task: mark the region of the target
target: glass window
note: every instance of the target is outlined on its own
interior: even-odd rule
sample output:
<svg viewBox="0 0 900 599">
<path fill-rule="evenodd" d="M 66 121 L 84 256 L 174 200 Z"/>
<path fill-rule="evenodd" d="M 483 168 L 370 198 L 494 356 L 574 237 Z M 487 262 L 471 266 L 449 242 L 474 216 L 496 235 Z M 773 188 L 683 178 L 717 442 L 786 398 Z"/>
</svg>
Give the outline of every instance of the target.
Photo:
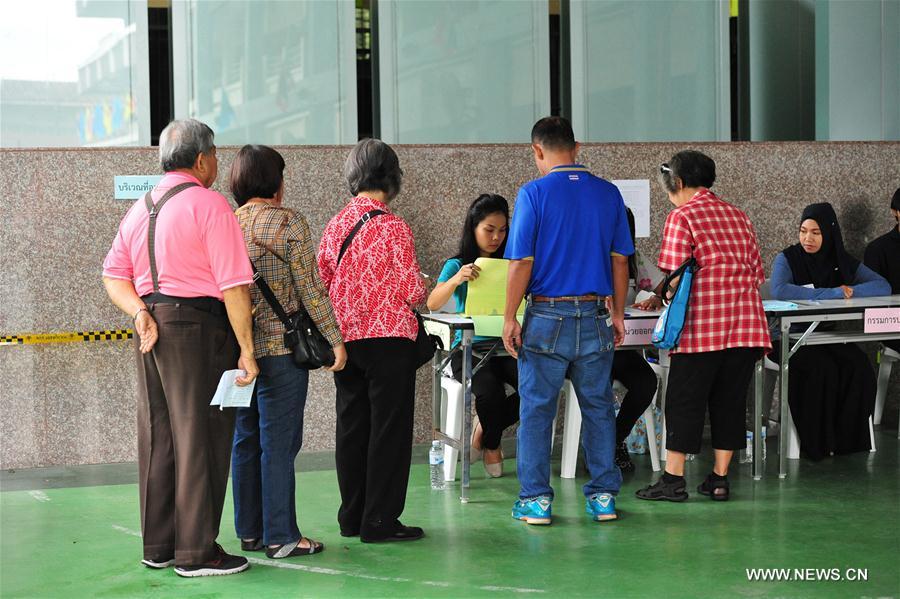
<svg viewBox="0 0 900 599">
<path fill-rule="evenodd" d="M 353 2 L 330 0 L 295 2 L 266 1 L 240 2 L 217 0 L 193 0 L 173 5 L 173 56 L 175 111 L 177 117 L 193 116 L 209 124 L 215 130 L 218 144 L 330 144 L 353 143 L 357 140 L 355 32 L 355 6 Z"/>
<path fill-rule="evenodd" d="M 381 136 L 391 143 L 469 143 L 520 142 L 527 139 L 534 121 L 550 113 L 549 64 L 549 9 L 546 0 L 525 1 L 461 0 L 450 2 L 434 2 L 426 0 L 384 0 L 378 3 L 378 21 Z"/>
<path fill-rule="evenodd" d="M 576 135 L 580 140 L 595 142 L 640 141 L 685 141 L 726 140 L 730 138 L 728 29 L 727 3 L 711 0 L 630 0 L 626 1 L 594 0 L 587 2 L 572 0 L 571 9 L 572 117 Z"/>
<path fill-rule="evenodd" d="M 0 8 L 0 102 L 0 144 L 4 147 L 62 147 L 136 145 L 150 145 L 147 34 L 147 5 L 145 1 L 123 0 L 29 0 L 1 3 Z"/>
</svg>

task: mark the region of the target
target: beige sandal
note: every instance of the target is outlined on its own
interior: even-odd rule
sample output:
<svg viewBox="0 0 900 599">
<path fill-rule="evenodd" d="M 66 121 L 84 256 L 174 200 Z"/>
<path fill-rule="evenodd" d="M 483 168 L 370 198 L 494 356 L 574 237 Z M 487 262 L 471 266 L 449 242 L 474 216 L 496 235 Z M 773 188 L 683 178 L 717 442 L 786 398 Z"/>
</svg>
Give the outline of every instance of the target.
<svg viewBox="0 0 900 599">
<path fill-rule="evenodd" d="M 489 477 L 493 478 L 497 478 L 502 477 L 503 473 L 503 458 L 502 449 L 498 448 L 496 451 L 500 454 L 500 462 L 490 463 L 485 459 L 484 462 L 484 466 L 485 470 Z"/>
<path fill-rule="evenodd" d="M 483 449 L 475 447 L 475 440 L 477 431 L 481 428 L 480 422 L 477 415 L 475 415 L 472 422 L 472 435 L 470 441 L 470 463 L 474 463 L 480 461 L 483 455 Z"/>
</svg>

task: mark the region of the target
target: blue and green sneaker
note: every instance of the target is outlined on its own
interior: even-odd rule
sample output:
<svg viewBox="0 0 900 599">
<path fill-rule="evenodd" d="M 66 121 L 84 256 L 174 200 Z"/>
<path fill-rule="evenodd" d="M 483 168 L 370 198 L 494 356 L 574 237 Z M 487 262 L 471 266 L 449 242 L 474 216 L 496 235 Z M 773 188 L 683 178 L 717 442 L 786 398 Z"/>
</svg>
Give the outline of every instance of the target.
<svg viewBox="0 0 900 599">
<path fill-rule="evenodd" d="M 586 512 L 594 521 L 604 521 L 617 519 L 617 515 L 615 509 L 615 498 L 611 495 L 607 493 L 598 493 L 587 498 L 586 503 Z"/>
<path fill-rule="evenodd" d="M 551 507 L 552 499 L 548 496 L 540 496 L 528 499 L 515 501 L 512 511 L 512 518 L 524 521 L 529 524 L 540 525 L 550 525 L 552 520 L 551 511 Z"/>
</svg>

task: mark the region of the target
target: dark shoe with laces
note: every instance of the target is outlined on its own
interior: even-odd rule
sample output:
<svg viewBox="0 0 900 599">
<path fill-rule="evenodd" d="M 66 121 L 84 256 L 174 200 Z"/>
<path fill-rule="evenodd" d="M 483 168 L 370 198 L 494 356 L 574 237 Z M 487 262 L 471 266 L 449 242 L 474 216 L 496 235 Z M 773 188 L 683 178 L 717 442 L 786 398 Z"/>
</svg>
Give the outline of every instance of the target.
<svg viewBox="0 0 900 599">
<path fill-rule="evenodd" d="M 216 548 L 218 553 L 217 557 L 211 561 L 200 564 L 185 566 L 175 566 L 175 574 L 184 577 L 194 577 L 217 576 L 235 574 L 247 570 L 250 565 L 248 560 L 244 557 L 227 554 L 217 543 Z"/>
<path fill-rule="evenodd" d="M 625 443 L 623 442 L 616 446 L 615 457 L 615 463 L 620 469 L 622 473 L 631 472 L 635 471 L 635 466 L 631 459 Z"/>
<path fill-rule="evenodd" d="M 266 549 L 266 548 L 262 541 L 262 538 L 255 538 L 257 539 L 247 540 L 241 539 L 241 550 L 247 552 L 251 552 L 262 551 Z"/>
<path fill-rule="evenodd" d="M 697 488 L 698 492 L 703 495 L 708 496 L 715 501 L 725 501 L 729 500 L 730 494 L 730 485 L 727 477 L 714 477 L 714 473 L 710 473 L 703 482 Z"/>
<path fill-rule="evenodd" d="M 147 567 L 153 569 L 164 569 L 175 565 L 175 559 L 173 555 L 172 557 L 165 559 L 152 559 L 146 558 L 141 560 L 141 563 Z"/>
<path fill-rule="evenodd" d="M 361 542 L 366 543 L 396 542 L 405 541 L 412 541 L 420 539 L 425 536 L 423 529 L 419 527 L 407 526 L 400 524 L 396 530 L 391 534 L 384 537 L 375 537 L 361 536 Z"/>
</svg>

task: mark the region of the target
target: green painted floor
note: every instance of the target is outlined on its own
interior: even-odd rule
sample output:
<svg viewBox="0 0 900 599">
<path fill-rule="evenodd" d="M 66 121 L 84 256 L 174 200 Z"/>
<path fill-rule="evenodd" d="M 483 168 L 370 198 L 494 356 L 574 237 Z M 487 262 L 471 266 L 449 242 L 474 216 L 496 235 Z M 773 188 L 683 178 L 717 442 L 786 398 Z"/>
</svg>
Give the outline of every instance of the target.
<svg viewBox="0 0 900 599">
<path fill-rule="evenodd" d="M 444 492 L 430 491 L 426 465 L 414 464 L 404 522 L 425 527 L 428 538 L 411 544 L 365 545 L 339 536 L 335 518 L 339 497 L 334 470 L 300 467 L 298 508 L 302 533 L 326 542 L 324 554 L 275 562 L 258 553 L 249 572 L 235 576 L 182 580 L 170 570 L 152 571 L 140 566 L 139 517 L 132 465 L 106 466 L 111 484 L 102 484 L 102 467 L 55 469 L 2 473 L 0 500 L 0 595 L 4 597 L 488 597 L 523 596 L 670 597 L 900 597 L 900 522 L 898 441 L 888 432 L 878 433 L 879 452 L 816 462 L 791 462 L 791 477 L 779 481 L 774 458 L 769 460 L 766 479 L 752 482 L 747 464 L 738 466 L 732 475 L 733 501 L 716 504 L 694 493 L 686 504 L 660 504 L 634 500 L 633 491 L 651 479 L 649 462 L 637 456 L 638 474 L 627 476 L 619 502 L 620 521 L 594 524 L 585 517 L 580 487 L 584 480 L 555 479 L 554 525 L 533 528 L 510 519 L 509 510 L 517 492 L 515 475 L 488 481 L 477 464 L 468 505 L 458 502 L 458 483 Z M 746 568 L 837 568 L 842 577 L 847 568 L 867 570 L 868 581 L 748 582 Z M 238 551 L 230 520 L 232 509 L 229 495 L 220 539 L 226 550 Z M 688 465 L 690 490 L 701 480 L 710 463 L 702 456 Z"/>
</svg>

